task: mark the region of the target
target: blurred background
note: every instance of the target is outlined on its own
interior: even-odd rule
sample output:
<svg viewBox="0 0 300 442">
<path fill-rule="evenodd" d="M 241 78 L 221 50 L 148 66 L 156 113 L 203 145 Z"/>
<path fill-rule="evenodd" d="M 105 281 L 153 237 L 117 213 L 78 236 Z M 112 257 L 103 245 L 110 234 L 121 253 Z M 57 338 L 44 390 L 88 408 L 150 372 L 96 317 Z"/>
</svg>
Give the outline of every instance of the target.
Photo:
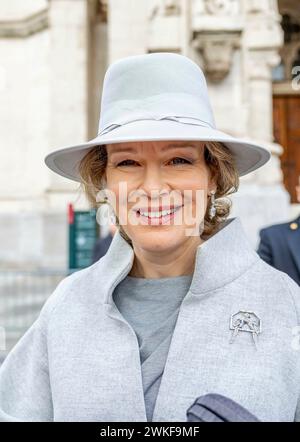
<svg viewBox="0 0 300 442">
<path fill-rule="evenodd" d="M 254 248 L 258 245 L 258 231 L 264 226 L 287 221 L 300 214 L 296 188 L 300 174 L 300 0 L 27 0 L 0 0 L 0 284 L 0 362 L 38 315 L 42 305 L 61 279 L 71 272 L 90 265 L 93 259 L 93 249 L 98 238 L 105 238 L 109 229 L 100 229 L 95 218 L 95 209 L 89 205 L 79 190 L 79 184 L 56 175 L 44 165 L 45 154 L 62 147 L 83 142 L 97 136 L 103 78 L 108 65 L 122 57 L 153 52 L 175 52 L 192 58 L 204 71 L 218 129 L 239 137 L 247 137 L 258 143 L 263 143 L 272 151 L 272 160 L 260 169 L 242 178 L 239 192 L 231 197 L 233 204 L 232 216 L 240 216 Z"/>
</svg>

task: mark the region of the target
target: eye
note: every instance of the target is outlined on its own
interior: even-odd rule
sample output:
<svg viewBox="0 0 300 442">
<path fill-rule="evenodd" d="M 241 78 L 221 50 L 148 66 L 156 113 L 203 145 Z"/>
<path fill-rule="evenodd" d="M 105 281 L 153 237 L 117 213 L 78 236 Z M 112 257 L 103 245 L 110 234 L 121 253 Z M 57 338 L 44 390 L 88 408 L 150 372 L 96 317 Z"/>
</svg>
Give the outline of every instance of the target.
<svg viewBox="0 0 300 442">
<path fill-rule="evenodd" d="M 176 157 L 169 161 L 175 161 L 175 165 L 186 164 L 191 164 L 194 162 L 180 157 Z M 132 166 L 139 163 L 135 162 L 137 161 L 127 159 L 129 160 L 124 160 L 116 165 L 118 166 L 116 167 Z"/>
<path fill-rule="evenodd" d="M 131 165 L 133 164 L 124 164 L 129 162 L 133 163 L 137 163 L 133 160 L 125 160 L 117 164 L 117 167 L 122 166 Z"/>
<path fill-rule="evenodd" d="M 178 160 L 180 161 L 175 163 L 177 164 L 192 164 L 192 161 L 190 161 L 186 159 L 180 157 L 176 157 L 171 160 L 169 161 L 174 161 Z"/>
</svg>

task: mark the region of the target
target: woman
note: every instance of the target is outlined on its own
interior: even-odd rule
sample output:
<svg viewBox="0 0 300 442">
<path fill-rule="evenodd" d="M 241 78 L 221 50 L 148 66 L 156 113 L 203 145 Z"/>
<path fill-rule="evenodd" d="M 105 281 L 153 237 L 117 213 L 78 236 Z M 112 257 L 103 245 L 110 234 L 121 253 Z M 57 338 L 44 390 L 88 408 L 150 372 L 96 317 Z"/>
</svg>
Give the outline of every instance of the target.
<svg viewBox="0 0 300 442">
<path fill-rule="evenodd" d="M 61 175 L 80 182 L 90 202 L 100 206 L 100 223 L 103 216 L 103 203 L 107 203 L 118 227 L 106 255 L 92 265 L 63 279 L 44 305 L 38 318 L 9 354 L 0 370 L 0 416 L 1 420 L 89 421 L 186 421 L 186 413 L 197 397 L 209 393 L 221 394 L 237 402 L 263 421 L 300 421 L 299 381 L 300 373 L 297 329 L 300 315 L 300 289 L 290 277 L 266 264 L 253 249 L 238 217 L 228 219 L 231 203 L 225 197 L 238 189 L 239 177 L 264 165 L 271 156 L 263 147 L 234 138 L 216 129 L 203 74 L 197 65 L 186 57 L 170 53 L 155 53 L 122 59 L 110 66 L 104 80 L 98 137 L 86 143 L 57 150 L 46 157 L 46 165 Z"/>
</svg>

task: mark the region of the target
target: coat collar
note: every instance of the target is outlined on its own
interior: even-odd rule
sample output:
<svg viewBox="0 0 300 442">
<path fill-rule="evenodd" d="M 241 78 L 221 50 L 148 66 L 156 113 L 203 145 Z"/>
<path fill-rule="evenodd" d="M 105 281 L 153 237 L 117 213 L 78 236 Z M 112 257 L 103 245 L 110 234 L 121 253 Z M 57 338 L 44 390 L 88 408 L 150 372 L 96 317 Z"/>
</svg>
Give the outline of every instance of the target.
<svg viewBox="0 0 300 442">
<path fill-rule="evenodd" d="M 191 283 L 190 290 L 193 294 L 200 294 L 220 288 L 229 283 L 245 272 L 254 262 L 260 259 L 251 244 L 245 232 L 239 217 L 235 217 L 228 219 L 222 223 L 218 231 L 197 247 L 193 278 Z M 109 248 L 105 256 L 96 263 L 97 272 L 100 277 L 101 274 L 101 284 L 103 296 L 102 303 L 112 305 L 112 293 L 117 284 L 125 278 L 130 271 L 134 260 L 134 251 L 117 229 Z"/>
</svg>

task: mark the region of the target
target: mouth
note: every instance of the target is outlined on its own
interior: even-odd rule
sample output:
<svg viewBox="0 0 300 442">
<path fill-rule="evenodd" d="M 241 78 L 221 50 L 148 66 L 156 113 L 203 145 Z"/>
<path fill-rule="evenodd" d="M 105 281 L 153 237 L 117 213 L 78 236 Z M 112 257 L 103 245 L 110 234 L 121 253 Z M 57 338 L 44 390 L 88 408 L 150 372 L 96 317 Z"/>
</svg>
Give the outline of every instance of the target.
<svg viewBox="0 0 300 442">
<path fill-rule="evenodd" d="M 156 225 L 165 224 L 174 218 L 176 212 L 178 212 L 183 206 L 183 205 L 175 207 L 175 206 L 168 207 L 168 208 L 160 206 L 159 209 L 154 210 L 154 209 L 149 210 L 141 209 L 135 210 L 137 216 L 142 224 L 151 225 Z"/>
</svg>

